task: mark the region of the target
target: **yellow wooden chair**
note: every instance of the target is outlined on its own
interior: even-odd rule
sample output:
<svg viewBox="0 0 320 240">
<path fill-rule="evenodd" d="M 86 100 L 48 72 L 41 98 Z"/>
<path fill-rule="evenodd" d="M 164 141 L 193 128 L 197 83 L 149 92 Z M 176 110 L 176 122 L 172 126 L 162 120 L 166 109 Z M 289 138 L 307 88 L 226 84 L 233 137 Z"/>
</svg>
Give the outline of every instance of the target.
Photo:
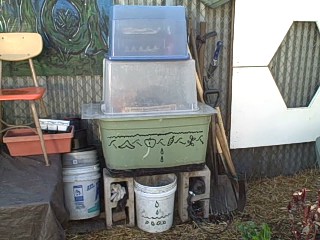
<svg viewBox="0 0 320 240">
<path fill-rule="evenodd" d="M 36 75 L 32 60 L 32 58 L 38 55 L 42 52 L 43 46 L 43 41 L 41 35 L 37 33 L 32 33 L 21 32 L 17 33 L 0 33 L 0 105 L 2 101 L 13 101 L 17 100 L 22 101 L 29 101 L 37 133 L 39 136 L 40 142 L 44 157 L 46 165 L 48 166 L 50 165 L 42 132 L 40 125 L 39 119 L 35 104 L 35 101 L 39 100 L 44 108 L 47 115 L 47 113 L 42 99 L 45 92 L 45 88 L 39 86 Z M 25 61 L 28 60 L 34 84 L 34 87 L 30 87 L 7 89 L 2 89 L 2 61 L 10 61 L 14 62 L 21 61 Z M 2 120 L 2 113 L 0 109 L 0 120 L 2 124 L 6 126 L 1 132 L 5 131 L 11 128 L 20 127 L 20 126 L 11 125 L 7 123 Z"/>
</svg>

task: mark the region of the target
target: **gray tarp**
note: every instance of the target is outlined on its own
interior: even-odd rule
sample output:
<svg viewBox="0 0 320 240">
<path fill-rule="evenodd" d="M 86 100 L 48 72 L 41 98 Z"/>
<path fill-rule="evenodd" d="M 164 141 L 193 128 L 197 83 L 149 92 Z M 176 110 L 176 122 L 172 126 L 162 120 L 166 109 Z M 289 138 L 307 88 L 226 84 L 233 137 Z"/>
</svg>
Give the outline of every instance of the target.
<svg viewBox="0 0 320 240">
<path fill-rule="evenodd" d="M 64 206 L 62 174 L 61 160 L 59 154 L 49 155 L 51 162 L 51 167 L 46 167 L 42 156 L 22 157 L 17 157 L 13 158 L 1 148 L 0 159 L 0 239 L 9 239 L 16 240 L 20 239 L 27 240 L 31 239 L 34 240 L 60 240 L 65 239 L 65 234 L 64 227 L 67 224 L 69 215 Z"/>
</svg>

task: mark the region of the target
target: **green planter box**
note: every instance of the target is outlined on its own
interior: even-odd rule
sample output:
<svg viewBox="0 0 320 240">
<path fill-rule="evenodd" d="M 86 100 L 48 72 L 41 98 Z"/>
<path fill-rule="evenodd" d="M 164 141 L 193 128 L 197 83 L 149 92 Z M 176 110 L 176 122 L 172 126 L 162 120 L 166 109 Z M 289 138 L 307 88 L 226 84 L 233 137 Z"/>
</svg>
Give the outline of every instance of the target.
<svg viewBox="0 0 320 240">
<path fill-rule="evenodd" d="M 116 116 L 112 116 L 100 115 L 100 119 L 97 114 L 88 114 L 87 118 L 91 117 L 99 119 L 100 137 L 102 143 L 103 151 L 107 167 L 111 169 L 120 170 L 146 168 L 164 168 L 194 164 L 200 164 L 205 162 L 209 125 L 212 115 L 216 112 L 212 108 L 201 103 L 199 110 L 182 114 L 169 114 L 171 113 L 153 115 L 143 114 L 144 115 Z"/>
</svg>

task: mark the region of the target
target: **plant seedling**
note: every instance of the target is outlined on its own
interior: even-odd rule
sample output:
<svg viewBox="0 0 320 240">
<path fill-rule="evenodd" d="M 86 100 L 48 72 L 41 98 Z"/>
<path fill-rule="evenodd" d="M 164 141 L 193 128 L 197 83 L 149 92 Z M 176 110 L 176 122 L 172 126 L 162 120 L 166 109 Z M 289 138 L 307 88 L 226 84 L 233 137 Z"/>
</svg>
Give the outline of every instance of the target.
<svg viewBox="0 0 320 240">
<path fill-rule="evenodd" d="M 248 222 L 240 224 L 238 227 L 239 231 L 241 232 L 241 236 L 243 240 L 270 240 L 272 235 L 270 227 L 265 223 L 258 225 L 254 222 L 252 221 L 248 221 Z"/>
</svg>

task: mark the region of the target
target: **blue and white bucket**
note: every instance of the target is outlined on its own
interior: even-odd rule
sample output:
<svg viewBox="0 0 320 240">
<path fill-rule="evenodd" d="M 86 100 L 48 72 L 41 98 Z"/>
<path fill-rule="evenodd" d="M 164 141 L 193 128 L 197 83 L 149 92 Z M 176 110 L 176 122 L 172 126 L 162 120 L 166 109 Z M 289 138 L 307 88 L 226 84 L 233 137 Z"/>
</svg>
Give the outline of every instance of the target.
<svg viewBox="0 0 320 240">
<path fill-rule="evenodd" d="M 65 203 L 70 215 L 70 220 L 78 220 L 91 218 L 100 215 L 100 198 L 99 181 L 101 176 L 99 164 L 95 165 L 87 166 L 83 167 L 69 168 L 63 168 L 64 195 Z"/>
</svg>

